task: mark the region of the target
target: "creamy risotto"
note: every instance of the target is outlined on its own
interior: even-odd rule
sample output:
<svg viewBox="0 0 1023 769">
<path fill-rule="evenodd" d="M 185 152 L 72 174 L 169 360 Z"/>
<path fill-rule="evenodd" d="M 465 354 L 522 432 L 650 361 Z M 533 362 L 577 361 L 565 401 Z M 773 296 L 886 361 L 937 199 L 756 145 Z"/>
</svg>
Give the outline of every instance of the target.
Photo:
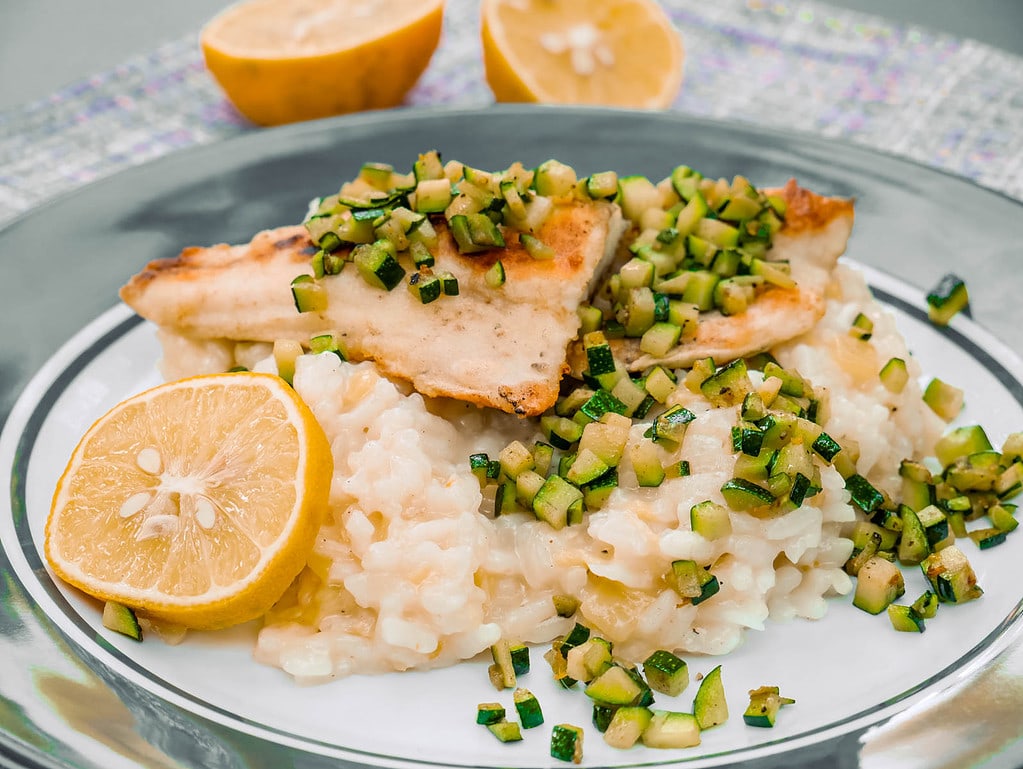
<svg viewBox="0 0 1023 769">
<path fill-rule="evenodd" d="M 568 631 L 577 618 L 614 643 L 617 657 L 639 660 L 658 647 L 714 655 L 734 650 L 748 630 L 762 631 L 770 621 L 824 616 L 828 597 L 848 593 L 852 583 L 843 568 L 853 546 L 843 535 L 857 516 L 837 469 L 821 466 L 821 491 L 790 512 L 768 518 L 730 510 L 731 534 L 712 541 L 690 530 L 690 507 L 703 500 L 723 501 L 721 487 L 732 475 L 731 431 L 737 409 L 717 408 L 680 385 L 667 404 L 682 404 L 696 415 L 678 451 L 664 459 L 688 459 L 692 475 L 667 479 L 657 488 L 640 488 L 627 456 L 619 467 L 619 485 L 599 510 L 588 513 L 582 524 L 555 529 L 528 513 L 495 516 L 467 459 L 475 451 L 495 455 L 514 438 L 530 444 L 541 437 L 537 422 L 452 401 L 430 400 L 381 375 L 373 363 L 345 364 L 332 354 L 304 355 L 298 361 L 294 385 L 311 407 L 331 440 L 335 463 L 330 514 L 306 569 L 267 617 L 255 650 L 258 660 L 279 667 L 303 683 L 352 674 L 444 666 L 478 655 L 500 638 L 542 643 Z M 822 427 L 842 445 L 859 445 L 858 472 L 891 495 L 897 493 L 899 460 L 928 454 L 944 425 L 922 402 L 917 368 L 891 318 L 871 297 L 860 273 L 841 265 L 831 280 L 825 318 L 810 332 L 771 351 L 778 360 L 828 392 L 829 410 Z M 720 593 L 698 605 L 683 601 L 661 578 L 676 558 L 713 567 Z M 907 359 L 911 381 L 899 395 L 887 391 L 877 378 L 878 367 L 892 356 Z M 861 311 L 874 322 L 871 353 L 850 345 L 849 324 Z M 581 600 L 576 619 L 557 616 L 552 598 L 568 594 Z M 195 369 L 182 350 L 164 347 L 168 365 Z M 230 353 L 253 364 L 267 349 L 256 346 Z M 646 424 L 633 424 L 630 441 L 641 441 Z M 272 357 L 256 367 L 273 369 Z"/>
</svg>

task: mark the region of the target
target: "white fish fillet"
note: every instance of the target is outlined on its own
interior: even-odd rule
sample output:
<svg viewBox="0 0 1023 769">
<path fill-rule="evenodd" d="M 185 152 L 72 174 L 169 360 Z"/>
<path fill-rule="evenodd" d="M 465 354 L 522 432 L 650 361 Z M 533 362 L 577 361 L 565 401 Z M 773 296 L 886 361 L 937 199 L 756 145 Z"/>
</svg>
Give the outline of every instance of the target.
<svg viewBox="0 0 1023 769">
<path fill-rule="evenodd" d="M 765 192 L 780 195 L 787 203 L 784 226 L 774 237 L 768 260 L 789 261 L 795 288 L 772 287 L 765 291 L 741 314 L 727 316 L 715 311 L 701 314 L 695 337 L 685 340 L 662 357 L 645 354 L 639 348 L 639 339 L 612 340 L 611 344 L 617 358 L 631 371 L 641 371 L 655 364 L 662 364 L 670 368 L 686 368 L 697 360 L 710 357 L 719 365 L 766 350 L 809 331 L 823 316 L 826 308 L 825 296 L 832 272 L 846 248 L 853 224 L 854 208 L 851 200 L 817 195 L 791 181 L 785 187 Z M 574 345 L 571 357 L 572 369 L 578 373 L 585 368 L 585 355 L 580 345 Z"/>
<path fill-rule="evenodd" d="M 521 415 L 537 415 L 554 405 L 562 376 L 567 370 L 567 349 L 580 328 L 576 308 L 588 297 L 593 283 L 613 257 L 625 225 L 617 206 L 602 202 L 576 202 L 557 206 L 536 235 L 557 253 L 551 261 L 532 259 L 513 236 L 506 249 L 469 256 L 460 254 L 442 221 L 436 225 L 440 239 L 434 271 L 448 270 L 458 277 L 460 296 L 445 296 L 425 306 L 401 284 L 389 292 L 367 285 L 353 265 L 323 280 L 329 294 L 329 308 L 321 313 L 298 313 L 289 287 L 294 276 L 310 272 L 311 243 L 303 226 L 284 227 L 259 233 L 249 244 L 185 249 L 178 257 L 154 261 L 121 288 L 121 299 L 165 332 L 197 340 L 272 341 L 286 339 L 307 343 L 311 335 L 328 331 L 338 332 L 351 359 L 373 359 L 386 374 L 408 381 L 424 395 L 451 397 Z M 483 275 L 499 256 L 508 278 L 501 288 L 488 287 Z"/>
</svg>

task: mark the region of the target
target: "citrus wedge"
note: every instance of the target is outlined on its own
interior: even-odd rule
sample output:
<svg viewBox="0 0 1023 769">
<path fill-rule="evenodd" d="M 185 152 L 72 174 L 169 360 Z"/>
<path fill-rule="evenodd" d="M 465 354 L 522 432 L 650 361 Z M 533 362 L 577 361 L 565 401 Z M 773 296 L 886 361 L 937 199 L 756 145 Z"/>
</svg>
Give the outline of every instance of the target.
<svg viewBox="0 0 1023 769">
<path fill-rule="evenodd" d="M 256 124 L 274 125 L 398 105 L 426 68 L 440 39 L 444 0 L 247 0 L 228 8 L 208 23 L 199 37 L 207 68 L 238 110 Z"/>
<path fill-rule="evenodd" d="M 62 579 L 98 599 L 122 603 L 156 619 L 191 628 L 225 627 L 259 617 L 278 599 L 305 564 L 326 509 L 333 463 L 327 439 L 308 407 L 284 381 L 273 375 L 244 372 L 201 376 L 162 385 L 121 402 L 93 424 L 74 450 L 67 467 L 57 485 L 45 533 L 45 553 L 52 570 Z"/>
<path fill-rule="evenodd" d="M 682 82 L 684 55 L 680 35 L 657 3 L 650 0 L 482 0 L 482 42 L 486 79 L 497 101 L 592 104 L 639 108 L 665 108 L 674 101 Z"/>
</svg>

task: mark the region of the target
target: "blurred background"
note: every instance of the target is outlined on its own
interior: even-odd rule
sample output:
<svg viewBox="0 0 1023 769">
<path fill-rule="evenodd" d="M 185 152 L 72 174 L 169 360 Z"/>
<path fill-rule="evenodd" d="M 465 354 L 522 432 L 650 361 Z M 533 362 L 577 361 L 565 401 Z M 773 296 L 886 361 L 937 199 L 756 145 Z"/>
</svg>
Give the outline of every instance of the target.
<svg viewBox="0 0 1023 769">
<path fill-rule="evenodd" d="M 0 111 L 40 98 L 79 79 L 114 66 L 129 57 L 152 50 L 160 44 L 198 30 L 206 20 L 231 3 L 221 0 L 172 0 L 168 2 L 139 2 L 135 0 L 44 0 L 4 0 L 0 8 Z M 830 6 L 875 14 L 901 24 L 918 25 L 935 31 L 978 40 L 1023 55 L 1023 1 L 1011 0 L 832 0 Z"/>
</svg>

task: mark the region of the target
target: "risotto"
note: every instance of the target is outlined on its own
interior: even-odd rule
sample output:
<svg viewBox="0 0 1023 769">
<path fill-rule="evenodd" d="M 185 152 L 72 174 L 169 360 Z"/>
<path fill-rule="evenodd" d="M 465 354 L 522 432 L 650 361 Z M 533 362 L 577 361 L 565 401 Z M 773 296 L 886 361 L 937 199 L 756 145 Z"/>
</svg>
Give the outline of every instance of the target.
<svg viewBox="0 0 1023 769">
<path fill-rule="evenodd" d="M 730 534 L 711 540 L 691 530 L 690 508 L 705 499 L 724 504 L 721 488 L 733 473 L 732 433 L 736 407 L 717 407 L 680 384 L 665 405 L 682 405 L 695 415 L 676 454 L 665 451 L 664 460 L 686 459 L 691 474 L 667 479 L 657 488 L 640 487 L 627 450 L 619 468 L 619 484 L 599 509 L 588 513 L 582 524 L 556 529 L 526 513 L 496 515 L 467 458 L 478 451 L 494 456 L 513 439 L 530 445 L 542 437 L 538 422 L 453 401 L 429 399 L 383 376 L 372 362 L 347 364 L 331 353 L 299 357 L 294 383 L 330 438 L 335 464 L 330 513 L 307 567 L 266 618 L 255 651 L 258 660 L 281 668 L 302 683 L 354 674 L 446 666 L 475 656 L 502 638 L 542 643 L 568 631 L 576 619 L 614 643 L 617 657 L 638 660 L 658 648 L 709 654 L 725 654 L 771 621 L 825 616 L 829 596 L 848 594 L 853 585 L 843 569 L 853 545 L 844 535 L 858 517 L 840 472 L 826 463 L 820 467 L 820 492 L 790 511 L 769 517 L 730 509 Z M 944 425 L 922 401 L 917 369 L 890 315 L 873 300 L 859 272 L 840 264 L 828 289 L 826 315 L 811 331 L 770 351 L 776 359 L 827 392 L 829 407 L 821 425 L 840 445 L 859 445 L 857 471 L 882 491 L 897 494 L 899 460 L 929 454 Z M 721 588 L 711 601 L 684 602 L 661 577 L 678 558 L 712 568 Z M 911 378 L 901 394 L 890 393 L 876 377 L 881 363 L 895 356 L 906 360 Z M 849 323 L 861 312 L 874 322 L 871 346 L 853 346 Z M 575 619 L 558 616 L 553 599 L 566 594 L 580 601 Z M 629 443 L 641 441 L 648 426 L 638 421 L 631 428 Z M 257 346 L 234 355 L 255 360 L 267 350 Z M 272 357 L 256 368 L 273 369 Z"/>
</svg>

